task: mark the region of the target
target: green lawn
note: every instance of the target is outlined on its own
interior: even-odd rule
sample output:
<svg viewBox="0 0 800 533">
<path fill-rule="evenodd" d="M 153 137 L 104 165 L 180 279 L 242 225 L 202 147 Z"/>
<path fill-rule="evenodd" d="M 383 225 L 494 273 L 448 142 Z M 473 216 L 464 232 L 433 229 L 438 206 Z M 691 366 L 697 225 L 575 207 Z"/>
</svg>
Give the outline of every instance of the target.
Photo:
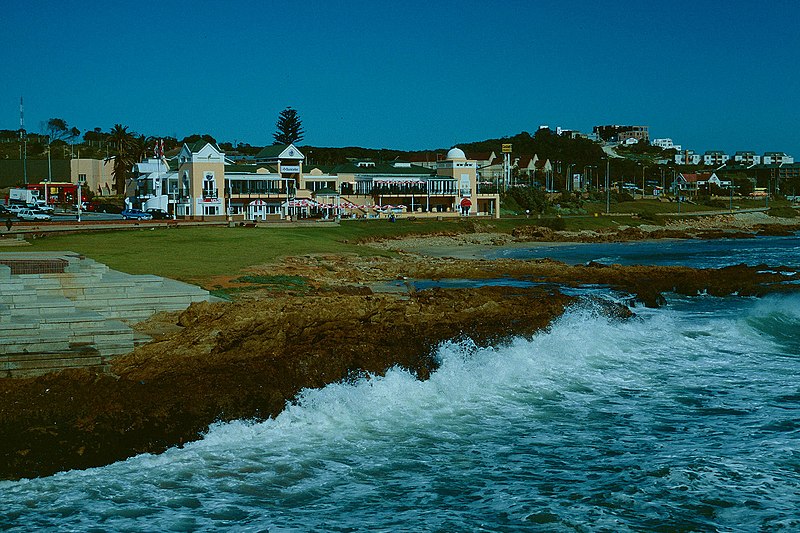
<svg viewBox="0 0 800 533">
<path fill-rule="evenodd" d="M 32 240 L 31 251 L 71 251 L 78 252 L 118 270 L 134 274 L 150 273 L 203 285 L 213 276 L 224 275 L 235 276 L 245 274 L 247 267 L 268 263 L 285 256 L 326 253 L 350 253 L 360 255 L 393 255 L 388 251 L 356 244 L 364 240 L 416 234 L 466 233 L 480 231 L 510 233 L 516 226 L 533 225 L 560 226 L 567 230 L 594 229 L 652 222 L 652 217 L 642 218 L 594 216 L 593 212 L 604 212 L 606 204 L 586 203 L 590 215 L 575 217 L 566 217 L 562 220 L 516 217 L 500 219 L 448 219 L 442 220 L 398 218 L 396 223 L 385 220 L 343 220 L 340 226 L 318 227 L 264 227 L 254 228 L 209 226 L 169 228 L 162 227 L 65 235 L 53 234 Z M 613 211 L 625 213 L 660 213 L 677 211 L 677 204 L 646 200 L 611 205 Z M 683 204 L 682 212 L 709 210 L 706 206 Z M 741 207 L 750 207 L 749 203 L 738 202 Z"/>
<path fill-rule="evenodd" d="M 445 232 L 450 233 L 461 232 L 467 229 L 459 220 L 431 221 L 413 221 L 401 218 L 395 223 L 382 220 L 358 221 L 344 221 L 339 227 L 286 227 L 232 228 L 215 226 L 141 229 L 63 235 L 51 234 L 31 241 L 30 251 L 74 251 L 103 263 L 114 269 L 134 274 L 154 274 L 203 285 L 210 276 L 225 275 L 237 276 L 250 266 L 268 263 L 285 256 L 326 253 L 351 253 L 359 255 L 393 255 L 388 251 L 356 244 L 362 239 Z M 501 231 L 509 231 L 514 225 L 513 221 L 503 221 Z"/>
</svg>

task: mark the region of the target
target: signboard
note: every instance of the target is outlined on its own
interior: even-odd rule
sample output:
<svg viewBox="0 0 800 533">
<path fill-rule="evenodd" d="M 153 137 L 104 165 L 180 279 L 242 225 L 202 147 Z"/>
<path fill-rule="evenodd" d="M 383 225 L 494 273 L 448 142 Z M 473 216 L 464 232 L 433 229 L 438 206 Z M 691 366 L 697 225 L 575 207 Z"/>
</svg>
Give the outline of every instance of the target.
<svg viewBox="0 0 800 533">
<path fill-rule="evenodd" d="M 511 153 L 512 151 L 512 144 L 502 144 L 502 153 Z"/>
<path fill-rule="evenodd" d="M 281 165 L 280 170 L 281 173 L 299 173 L 300 171 L 300 166 L 298 165 Z"/>
</svg>

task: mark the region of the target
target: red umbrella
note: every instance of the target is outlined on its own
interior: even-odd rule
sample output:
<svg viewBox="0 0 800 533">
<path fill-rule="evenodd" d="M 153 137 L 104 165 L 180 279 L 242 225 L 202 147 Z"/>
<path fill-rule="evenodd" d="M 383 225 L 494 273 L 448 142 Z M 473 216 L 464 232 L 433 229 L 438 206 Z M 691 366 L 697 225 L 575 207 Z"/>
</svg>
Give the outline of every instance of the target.
<svg viewBox="0 0 800 533">
<path fill-rule="evenodd" d="M 471 207 L 472 203 L 468 198 L 463 198 L 460 203 L 461 207 Z"/>
</svg>

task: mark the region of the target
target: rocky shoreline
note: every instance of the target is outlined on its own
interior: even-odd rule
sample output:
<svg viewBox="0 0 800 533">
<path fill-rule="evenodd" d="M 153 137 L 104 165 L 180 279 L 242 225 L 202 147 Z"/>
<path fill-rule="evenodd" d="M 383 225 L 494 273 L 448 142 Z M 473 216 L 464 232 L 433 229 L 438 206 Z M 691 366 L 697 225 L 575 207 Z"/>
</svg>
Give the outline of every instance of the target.
<svg viewBox="0 0 800 533">
<path fill-rule="evenodd" d="M 253 274 L 289 275 L 311 280 L 306 292 L 254 288 L 241 294 L 237 302 L 195 304 L 184 312 L 159 315 L 139 326 L 156 340 L 114 360 L 109 373 L 69 371 L 28 379 L 0 379 L 0 479 L 49 475 L 62 470 L 103 465 L 141 453 L 155 453 L 200 437 L 211 423 L 239 419 L 263 419 L 278 415 L 301 389 L 383 372 L 397 365 L 424 379 L 436 368 L 435 349 L 443 341 L 467 337 L 480 345 L 496 344 L 516 335 L 529 336 L 546 327 L 577 299 L 560 291 L 562 286 L 603 285 L 631 294 L 648 306 L 660 306 L 663 293 L 729 295 L 758 295 L 800 288 L 782 283 L 797 276 L 791 272 L 743 266 L 702 270 L 679 267 L 608 266 L 596 264 L 572 266 L 549 260 L 466 260 L 403 255 L 399 257 L 309 256 L 287 258 L 280 264 L 252 268 Z M 414 290 L 413 279 L 486 279 L 506 276 L 534 282 L 541 286 Z M 598 310 L 621 321 L 632 315 L 626 306 L 601 301 Z"/>
<path fill-rule="evenodd" d="M 665 225 L 645 224 L 634 226 L 621 225 L 617 227 L 575 231 L 554 230 L 547 226 L 534 223 L 519 226 L 510 233 L 494 232 L 490 223 L 473 224 L 474 231 L 455 234 L 387 239 L 370 243 L 370 245 L 390 250 L 439 257 L 479 258 L 490 248 L 526 245 L 564 243 L 603 243 L 671 239 L 704 239 L 737 238 L 749 239 L 758 236 L 787 236 L 800 231 L 800 220 L 796 218 L 785 218 L 773 217 L 761 212 L 743 213 L 690 217 L 666 221 Z"/>
</svg>

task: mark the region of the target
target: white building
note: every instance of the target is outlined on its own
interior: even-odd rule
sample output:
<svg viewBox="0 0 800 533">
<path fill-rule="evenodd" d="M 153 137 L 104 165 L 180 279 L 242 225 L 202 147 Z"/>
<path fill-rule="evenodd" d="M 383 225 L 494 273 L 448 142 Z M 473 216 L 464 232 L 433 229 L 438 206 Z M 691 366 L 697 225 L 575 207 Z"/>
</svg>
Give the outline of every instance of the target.
<svg viewBox="0 0 800 533">
<path fill-rule="evenodd" d="M 794 163 L 794 158 L 791 156 L 783 152 L 766 152 L 762 158 L 762 164 L 769 165 L 773 165 L 790 164 Z"/>
<path fill-rule="evenodd" d="M 738 151 L 734 154 L 733 159 L 735 163 L 749 166 L 761 164 L 761 157 L 753 151 Z"/>
<path fill-rule="evenodd" d="M 672 138 L 660 138 L 658 139 L 653 139 L 651 143 L 654 146 L 656 146 L 665 150 L 669 149 L 673 149 L 681 152 L 681 145 L 674 145 Z"/>
<path fill-rule="evenodd" d="M 706 151 L 703 157 L 703 164 L 707 166 L 720 166 L 725 164 L 730 158 L 730 156 L 721 151 L 715 150 L 711 151 Z"/>
<path fill-rule="evenodd" d="M 675 154 L 675 163 L 679 165 L 698 165 L 702 162 L 702 157 L 700 154 L 696 154 L 693 150 L 684 150 Z"/>
</svg>

